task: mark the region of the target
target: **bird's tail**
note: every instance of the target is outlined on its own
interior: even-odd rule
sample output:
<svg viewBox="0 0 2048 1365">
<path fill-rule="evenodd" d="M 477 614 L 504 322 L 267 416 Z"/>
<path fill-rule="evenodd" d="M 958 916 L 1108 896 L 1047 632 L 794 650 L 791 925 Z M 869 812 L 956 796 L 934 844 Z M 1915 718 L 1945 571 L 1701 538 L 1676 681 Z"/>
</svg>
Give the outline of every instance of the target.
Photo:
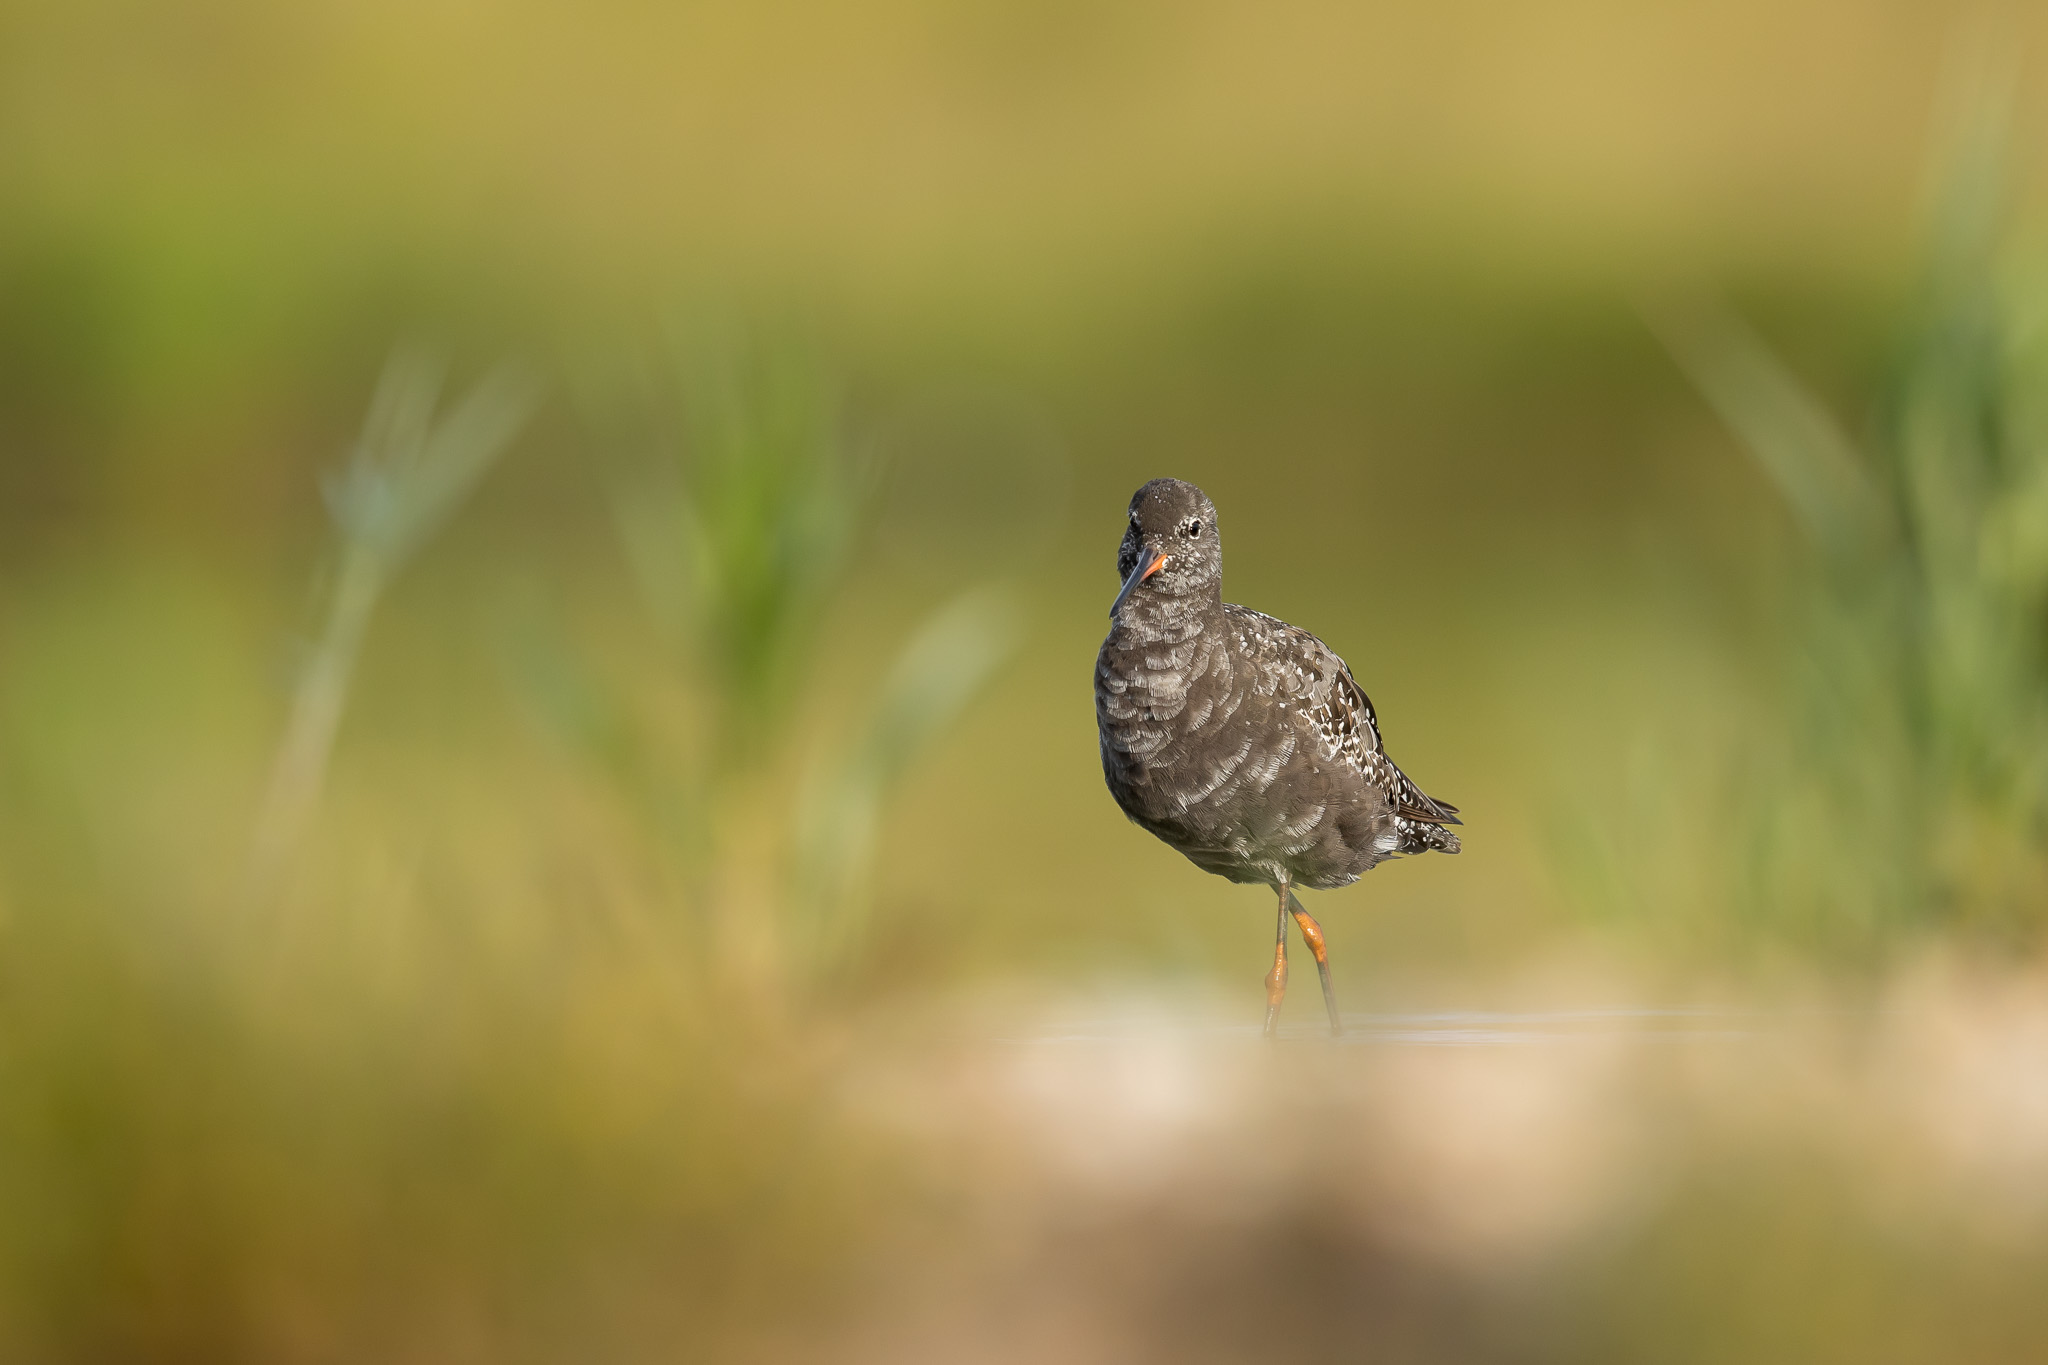
<svg viewBox="0 0 2048 1365">
<path fill-rule="evenodd" d="M 1461 841 L 1456 833 L 1441 825 L 1396 816 L 1395 826 L 1401 838 L 1395 854 L 1405 856 L 1434 851 L 1455 855 L 1461 851 Z"/>
</svg>

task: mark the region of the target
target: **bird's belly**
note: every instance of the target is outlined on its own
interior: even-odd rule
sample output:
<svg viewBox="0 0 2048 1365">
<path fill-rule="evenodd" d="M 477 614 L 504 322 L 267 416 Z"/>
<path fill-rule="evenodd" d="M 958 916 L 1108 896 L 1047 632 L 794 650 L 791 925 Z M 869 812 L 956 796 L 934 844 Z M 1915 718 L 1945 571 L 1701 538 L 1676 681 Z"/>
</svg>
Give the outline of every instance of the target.
<svg viewBox="0 0 2048 1365">
<path fill-rule="evenodd" d="M 1285 879 L 1299 886 L 1322 889 L 1350 884 L 1376 860 L 1370 850 L 1371 811 L 1360 809 L 1356 775 L 1323 763 L 1305 753 L 1240 753 L 1233 748 L 1205 763 L 1163 753 L 1161 762 L 1128 765 L 1121 773 L 1111 766 L 1109 786 L 1126 815 L 1203 868 L 1234 881 L 1270 883 Z"/>
</svg>

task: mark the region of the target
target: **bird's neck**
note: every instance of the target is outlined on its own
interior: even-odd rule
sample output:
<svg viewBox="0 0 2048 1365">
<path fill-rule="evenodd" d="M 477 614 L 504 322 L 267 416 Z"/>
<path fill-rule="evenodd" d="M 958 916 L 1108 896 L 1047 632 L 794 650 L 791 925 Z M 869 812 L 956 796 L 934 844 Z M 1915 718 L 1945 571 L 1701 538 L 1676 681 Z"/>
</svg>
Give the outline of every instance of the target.
<svg viewBox="0 0 2048 1365">
<path fill-rule="evenodd" d="M 1134 593 L 1112 621 L 1111 642 L 1123 646 L 1183 643 L 1196 637 L 1221 611 L 1220 585 L 1212 585 L 1205 590 L 1182 595 L 1145 592 Z"/>
</svg>

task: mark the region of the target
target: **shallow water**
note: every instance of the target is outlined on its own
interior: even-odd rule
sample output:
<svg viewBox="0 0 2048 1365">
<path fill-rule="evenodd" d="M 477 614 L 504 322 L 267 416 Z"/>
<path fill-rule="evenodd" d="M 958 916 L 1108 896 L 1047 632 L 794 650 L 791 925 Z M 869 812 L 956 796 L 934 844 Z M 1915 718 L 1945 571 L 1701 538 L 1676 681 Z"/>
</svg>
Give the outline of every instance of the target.
<svg viewBox="0 0 2048 1365">
<path fill-rule="evenodd" d="M 1283 1020 L 1276 1034 L 1277 1041 L 1349 1046 L 1498 1047 L 1566 1043 L 1620 1037 L 1654 1040 L 1753 1039 L 1783 1032 L 1793 1022 L 1790 1014 L 1705 1007 L 1591 1006 L 1542 1010 L 1445 1009 L 1401 1012 L 1343 1012 L 1344 1033 L 1332 1039 L 1322 1016 Z M 1235 1023 L 1191 1010 L 1103 1015 L 1051 1021 L 1041 1029 L 999 1033 L 989 1041 L 1022 1045 L 1119 1044 L 1171 1033 L 1190 1041 L 1264 1041 L 1263 1027 L 1257 1020 Z"/>
</svg>

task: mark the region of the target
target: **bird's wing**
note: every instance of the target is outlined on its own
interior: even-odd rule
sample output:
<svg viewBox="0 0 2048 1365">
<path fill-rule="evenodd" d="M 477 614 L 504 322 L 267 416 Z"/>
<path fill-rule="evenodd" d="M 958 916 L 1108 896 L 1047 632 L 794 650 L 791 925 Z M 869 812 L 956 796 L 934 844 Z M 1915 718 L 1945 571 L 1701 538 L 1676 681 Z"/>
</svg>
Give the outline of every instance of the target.
<svg viewBox="0 0 2048 1365">
<path fill-rule="evenodd" d="M 1390 794 L 1398 815 L 1426 823 L 1444 825 L 1460 824 L 1457 806 L 1430 797 L 1387 757 L 1370 700 L 1358 685 L 1341 659 L 1337 659 L 1336 692 L 1346 701 L 1333 709 L 1356 717 L 1356 728 L 1369 738 L 1366 749 L 1359 759 L 1362 771 Z"/>
<path fill-rule="evenodd" d="M 1340 657 L 1312 633 L 1250 609 L 1229 605 L 1224 609 L 1237 623 L 1244 655 L 1260 673 L 1254 684 L 1258 690 L 1299 703 L 1330 749 L 1352 765 L 1387 796 L 1398 815 L 1437 826 L 1460 824 L 1457 806 L 1429 797 L 1387 757 L 1373 706 Z"/>
</svg>

